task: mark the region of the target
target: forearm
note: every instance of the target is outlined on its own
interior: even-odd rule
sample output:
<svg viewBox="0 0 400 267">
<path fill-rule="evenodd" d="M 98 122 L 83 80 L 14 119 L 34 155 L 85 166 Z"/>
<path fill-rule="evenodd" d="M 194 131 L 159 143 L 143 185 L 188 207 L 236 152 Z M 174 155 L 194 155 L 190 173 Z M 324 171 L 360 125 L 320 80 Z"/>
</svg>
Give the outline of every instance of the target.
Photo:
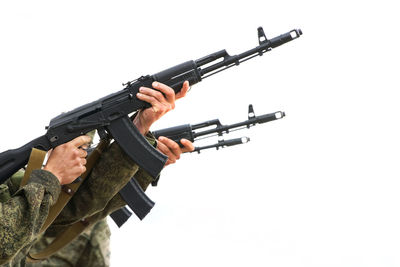
<svg viewBox="0 0 400 267">
<path fill-rule="evenodd" d="M 66 226 L 85 218 L 92 216 L 93 214 L 102 213 L 106 216 L 112 212 L 114 208 L 119 208 L 127 204 L 119 197 L 118 193 L 134 175 L 144 190 L 154 179 L 141 170 L 123 151 L 117 143 L 113 143 L 110 147 L 105 150 L 89 176 L 84 182 L 48 230 L 46 234 L 53 235 Z M 149 143 L 155 146 L 156 142 L 155 137 L 149 134 L 145 137 Z M 112 204 L 108 205 L 112 199 Z"/>
<path fill-rule="evenodd" d="M 67 225 L 75 222 L 92 215 L 104 209 L 107 204 L 121 189 L 137 171 L 138 167 L 121 149 L 117 143 L 114 143 L 103 152 L 98 162 L 94 167 L 91 173 L 83 183 L 78 190 L 65 207 L 52 225 Z"/>
<path fill-rule="evenodd" d="M 92 223 L 93 223 L 102 219 L 106 217 L 113 212 L 123 207 L 127 204 L 123 199 L 120 194 L 116 194 L 108 203 L 106 207 L 101 211 L 97 213 L 92 217 L 90 218 L 91 222 Z M 153 182 L 154 182 L 154 179 L 143 170 L 139 169 L 137 173 L 135 175 L 133 179 L 136 179 L 143 190 L 145 191 L 149 185 Z"/>
</svg>

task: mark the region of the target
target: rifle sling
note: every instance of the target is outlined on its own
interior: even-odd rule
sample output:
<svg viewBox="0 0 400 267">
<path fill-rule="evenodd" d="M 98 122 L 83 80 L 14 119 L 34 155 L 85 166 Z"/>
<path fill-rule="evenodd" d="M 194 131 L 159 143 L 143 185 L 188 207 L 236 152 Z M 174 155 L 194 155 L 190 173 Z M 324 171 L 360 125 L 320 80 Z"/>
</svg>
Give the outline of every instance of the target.
<svg viewBox="0 0 400 267">
<path fill-rule="evenodd" d="M 75 193 L 91 171 L 95 164 L 98 160 L 102 152 L 109 144 L 109 140 L 101 140 L 101 141 L 94 151 L 90 154 L 87 160 L 85 173 L 82 174 L 79 181 L 67 185 L 63 185 L 57 202 L 50 208 L 48 216 L 40 231 L 41 234 L 50 226 Z M 45 259 L 55 253 L 69 243 L 81 233 L 89 226 L 90 218 L 88 218 L 71 225 L 63 232 L 57 236 L 49 246 L 36 254 L 28 253 L 27 262 L 37 262 Z M 41 160 L 33 160 L 32 162 L 36 165 L 32 167 L 32 170 L 41 168 L 44 157 L 38 166 L 37 163 Z M 27 172 L 29 169 L 29 165 L 32 165 L 31 158 L 28 163 Z M 27 175 L 26 182 L 30 177 L 25 172 L 24 181 Z"/>
<path fill-rule="evenodd" d="M 47 152 L 45 151 L 34 148 L 33 148 L 31 152 L 27 167 L 25 171 L 24 176 L 20 184 L 20 188 L 26 185 L 33 170 L 37 169 L 41 169 L 41 168 Z"/>
<path fill-rule="evenodd" d="M 92 225 L 91 220 L 92 217 L 79 221 L 71 225 L 67 228 L 54 239 L 51 244 L 49 244 L 46 248 L 41 251 L 37 253 L 28 253 L 26 260 L 28 262 L 39 262 L 49 257 L 63 248 L 71 242 L 77 237 L 86 229 L 91 225 Z"/>
</svg>

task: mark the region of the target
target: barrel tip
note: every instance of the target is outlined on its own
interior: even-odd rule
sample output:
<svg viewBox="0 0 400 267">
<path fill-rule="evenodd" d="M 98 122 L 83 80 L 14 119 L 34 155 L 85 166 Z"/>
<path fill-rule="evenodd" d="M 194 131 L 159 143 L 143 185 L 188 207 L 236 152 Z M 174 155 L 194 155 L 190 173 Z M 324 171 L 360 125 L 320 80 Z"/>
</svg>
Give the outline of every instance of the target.
<svg viewBox="0 0 400 267">
<path fill-rule="evenodd" d="M 242 143 L 244 144 L 249 142 L 250 140 L 250 138 L 248 137 L 242 137 L 241 140 Z"/>
<path fill-rule="evenodd" d="M 279 111 L 275 113 L 275 117 L 276 119 L 280 119 L 286 116 L 285 112 L 281 111 Z"/>
<path fill-rule="evenodd" d="M 291 34 L 292 39 L 296 39 L 298 38 L 303 34 L 301 29 L 292 29 L 294 30 L 290 31 L 290 36 Z"/>
</svg>

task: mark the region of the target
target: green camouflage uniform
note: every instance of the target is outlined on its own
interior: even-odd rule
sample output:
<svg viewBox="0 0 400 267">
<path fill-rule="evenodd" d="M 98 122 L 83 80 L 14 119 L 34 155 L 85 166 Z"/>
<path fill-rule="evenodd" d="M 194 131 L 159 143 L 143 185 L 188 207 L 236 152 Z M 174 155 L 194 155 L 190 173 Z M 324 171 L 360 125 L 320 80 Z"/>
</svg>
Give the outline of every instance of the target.
<svg viewBox="0 0 400 267">
<path fill-rule="evenodd" d="M 110 235 L 110 231 L 105 218 L 92 226 L 80 235 L 73 241 L 65 247 L 47 259 L 37 263 L 27 263 L 27 267 L 49 266 L 75 266 L 96 267 L 109 266 L 110 262 L 110 253 L 109 249 Z M 50 237 L 43 237 L 34 245 L 31 251 L 39 251 L 47 247 L 52 242 L 54 238 Z"/>
<path fill-rule="evenodd" d="M 24 266 L 27 253 L 33 247 L 33 251 L 43 247 L 68 226 L 84 218 L 94 215 L 96 223 L 82 234 L 70 244 L 55 255 L 39 264 L 31 264 L 27 266 L 109 266 L 108 240 L 110 233 L 105 220 L 106 216 L 125 205 L 125 203 L 118 193 L 134 174 L 143 190 L 154 180 L 149 175 L 138 167 L 121 149 L 118 144 L 114 143 L 102 153 L 99 161 L 93 169 L 90 175 L 85 181 L 50 227 L 46 231 L 43 236 L 38 237 L 39 230 L 47 217 L 50 206 L 54 204 L 58 198 L 61 188 L 58 179 L 52 174 L 44 170 L 37 170 L 33 171 L 28 183 L 19 190 L 19 183 L 23 174 L 19 172 L 0 186 L 0 266 Z M 147 136 L 148 142 L 155 144 L 154 136 Z"/>
</svg>

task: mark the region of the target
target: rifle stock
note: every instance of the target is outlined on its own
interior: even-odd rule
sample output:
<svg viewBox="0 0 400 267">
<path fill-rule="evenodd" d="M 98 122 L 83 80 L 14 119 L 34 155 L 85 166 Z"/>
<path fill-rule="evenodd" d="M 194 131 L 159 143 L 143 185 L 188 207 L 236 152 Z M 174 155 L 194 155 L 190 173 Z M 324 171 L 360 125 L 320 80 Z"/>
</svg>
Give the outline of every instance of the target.
<svg viewBox="0 0 400 267">
<path fill-rule="evenodd" d="M 16 149 L 11 149 L 4 152 L 0 154 L 0 184 L 4 182 L 8 178 L 10 177 L 20 169 L 27 164 L 32 148 L 36 148 L 41 149 L 46 151 L 50 149 L 50 145 L 45 135 L 40 137 L 33 140 L 21 147 Z"/>
</svg>

